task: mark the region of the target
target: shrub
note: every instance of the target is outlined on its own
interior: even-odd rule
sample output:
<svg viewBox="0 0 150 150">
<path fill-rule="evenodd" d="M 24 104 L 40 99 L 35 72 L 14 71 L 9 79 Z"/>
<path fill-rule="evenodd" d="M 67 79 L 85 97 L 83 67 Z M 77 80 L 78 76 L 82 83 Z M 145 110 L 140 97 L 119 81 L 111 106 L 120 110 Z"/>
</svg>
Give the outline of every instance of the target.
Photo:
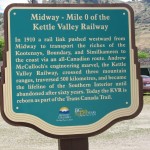
<svg viewBox="0 0 150 150">
<path fill-rule="evenodd" d="M 2 61 L 2 52 L 4 48 L 4 39 L 2 38 L 0 38 L 0 61 Z"/>
<path fill-rule="evenodd" d="M 150 58 L 149 53 L 142 51 L 138 51 L 138 58 L 149 58 L 149 56 Z"/>
</svg>

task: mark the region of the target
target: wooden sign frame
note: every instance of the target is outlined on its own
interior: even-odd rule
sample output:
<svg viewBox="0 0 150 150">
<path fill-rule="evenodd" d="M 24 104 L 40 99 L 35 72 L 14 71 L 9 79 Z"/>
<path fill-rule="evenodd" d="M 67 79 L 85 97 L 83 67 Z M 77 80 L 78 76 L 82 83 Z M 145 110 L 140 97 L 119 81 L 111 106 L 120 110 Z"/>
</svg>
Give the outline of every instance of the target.
<svg viewBox="0 0 150 150">
<path fill-rule="evenodd" d="M 5 48 L 3 54 L 2 80 L 1 87 L 1 102 L 2 108 L 1 110 L 3 118 L 9 123 L 13 125 L 18 125 L 30 127 L 47 136 L 60 139 L 67 138 L 83 138 L 95 135 L 100 133 L 104 131 L 110 127 L 117 122 L 128 119 L 131 119 L 139 114 L 142 109 L 143 103 L 142 97 L 141 82 L 139 67 L 139 64 L 137 60 L 137 49 L 135 45 L 134 21 L 133 10 L 129 5 L 123 4 L 100 5 L 96 4 L 86 5 L 66 4 L 60 5 L 56 4 L 54 5 L 24 4 L 12 4 L 7 7 L 5 11 L 4 21 L 5 35 Z M 9 25 L 10 21 L 9 18 L 10 10 L 19 9 L 19 8 L 32 9 L 42 8 L 47 9 L 58 9 L 62 8 L 67 9 L 93 9 L 97 8 L 98 9 L 122 9 L 126 10 L 129 14 L 130 26 L 130 39 L 131 45 L 130 54 L 133 56 L 130 56 L 132 65 L 131 68 L 132 74 L 130 78 L 132 83 L 131 84 L 131 93 L 133 100 L 131 100 L 132 105 L 129 109 L 123 110 L 119 110 L 113 113 L 111 113 L 107 119 L 103 118 L 99 121 L 95 123 L 88 125 L 84 125 L 72 127 L 72 126 L 53 127 L 53 124 L 49 129 L 42 129 L 44 125 L 38 126 L 36 122 L 40 121 L 35 118 L 35 120 L 28 118 L 28 115 L 24 116 L 24 118 L 16 113 L 14 113 L 12 108 L 12 104 L 7 101 L 11 101 L 12 95 L 12 87 L 11 77 L 12 73 L 10 73 L 11 65 L 10 58 L 13 59 L 10 53 L 10 47 L 12 43 L 10 41 L 10 30 Z M 49 124 L 45 123 L 45 128 L 49 128 Z M 134 95 L 138 95 L 137 97 Z"/>
</svg>

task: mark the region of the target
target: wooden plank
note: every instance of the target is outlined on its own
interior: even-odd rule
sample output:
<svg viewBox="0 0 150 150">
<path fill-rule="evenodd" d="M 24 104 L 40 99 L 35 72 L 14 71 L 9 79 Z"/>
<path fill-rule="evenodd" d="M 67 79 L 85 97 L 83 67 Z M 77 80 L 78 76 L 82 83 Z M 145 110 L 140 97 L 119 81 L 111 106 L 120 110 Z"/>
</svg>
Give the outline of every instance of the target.
<svg viewBox="0 0 150 150">
<path fill-rule="evenodd" d="M 59 139 L 58 142 L 58 148 L 59 146 L 58 150 L 89 150 L 88 139 L 89 138 L 76 138 L 74 139 Z"/>
</svg>

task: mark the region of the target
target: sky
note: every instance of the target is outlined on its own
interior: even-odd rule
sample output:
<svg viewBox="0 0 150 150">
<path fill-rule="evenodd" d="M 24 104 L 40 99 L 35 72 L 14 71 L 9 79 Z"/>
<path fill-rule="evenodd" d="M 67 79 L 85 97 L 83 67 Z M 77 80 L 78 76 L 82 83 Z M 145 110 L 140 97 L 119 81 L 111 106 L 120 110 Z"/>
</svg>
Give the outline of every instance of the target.
<svg viewBox="0 0 150 150">
<path fill-rule="evenodd" d="M 28 3 L 28 1 L 26 0 L 0 0 L 0 12 L 3 12 L 4 10 L 9 4 L 14 3 Z M 38 1 L 40 2 L 41 0 Z"/>
<path fill-rule="evenodd" d="M 17 2 L 22 3 L 27 3 L 27 0 L 0 0 L 0 12 L 3 12 L 6 6 L 7 6 L 12 3 L 19 3 Z"/>
<path fill-rule="evenodd" d="M 27 0 L 0 0 L 0 12 L 3 12 L 4 10 L 9 4 L 14 3 L 27 3 Z M 121 0 L 125 2 L 128 1 L 132 1 L 130 0 Z M 41 0 L 38 1 L 40 2 Z"/>
</svg>

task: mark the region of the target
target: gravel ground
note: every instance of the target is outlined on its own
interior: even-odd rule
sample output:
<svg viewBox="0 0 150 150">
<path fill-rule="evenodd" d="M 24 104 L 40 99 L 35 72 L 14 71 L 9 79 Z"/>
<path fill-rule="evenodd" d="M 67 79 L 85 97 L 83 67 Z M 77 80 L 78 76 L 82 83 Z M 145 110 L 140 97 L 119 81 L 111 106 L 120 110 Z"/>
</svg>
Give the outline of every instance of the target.
<svg viewBox="0 0 150 150">
<path fill-rule="evenodd" d="M 106 131 L 101 134 L 89 138 L 89 150 L 143 150 L 150 150 L 150 96 L 144 96 L 144 106 L 142 111 L 139 116 L 133 119 L 124 121 L 117 123 L 110 128 Z M 58 150 L 58 141 L 55 139 L 50 138 L 43 135 L 39 133 L 32 129 L 25 127 L 18 127 L 12 126 L 8 124 L 3 120 L 1 116 L 0 117 L 0 150 Z"/>
</svg>

